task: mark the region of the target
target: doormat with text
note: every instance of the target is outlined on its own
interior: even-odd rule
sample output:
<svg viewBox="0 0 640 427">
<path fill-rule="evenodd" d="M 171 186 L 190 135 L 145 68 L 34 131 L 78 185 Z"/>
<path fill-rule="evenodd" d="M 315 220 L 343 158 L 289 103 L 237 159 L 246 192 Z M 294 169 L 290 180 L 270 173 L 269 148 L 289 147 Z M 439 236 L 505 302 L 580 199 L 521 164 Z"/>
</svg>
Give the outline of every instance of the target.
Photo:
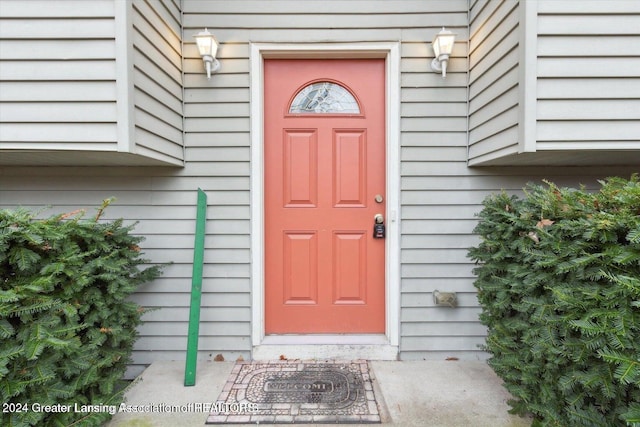
<svg viewBox="0 0 640 427">
<path fill-rule="evenodd" d="M 268 362 L 237 362 L 233 368 L 230 376 L 207 419 L 207 424 L 252 424 L 261 423 L 265 424 L 370 423 L 381 423 L 380 408 L 377 401 L 368 363 L 362 360 L 344 362 L 294 361 L 285 360 Z"/>
</svg>

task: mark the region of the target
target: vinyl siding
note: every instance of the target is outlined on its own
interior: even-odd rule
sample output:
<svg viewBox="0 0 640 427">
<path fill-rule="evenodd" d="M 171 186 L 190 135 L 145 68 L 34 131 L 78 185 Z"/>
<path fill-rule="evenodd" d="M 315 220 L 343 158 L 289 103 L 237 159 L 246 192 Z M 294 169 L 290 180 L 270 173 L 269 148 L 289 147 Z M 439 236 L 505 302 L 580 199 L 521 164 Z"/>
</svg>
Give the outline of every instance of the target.
<svg viewBox="0 0 640 427">
<path fill-rule="evenodd" d="M 481 356 L 475 343 L 484 340 L 484 329 L 477 321 L 478 310 L 473 287 L 466 278 L 471 275 L 465 259 L 466 246 L 473 240 L 469 234 L 473 227 L 473 210 L 464 199 L 468 194 L 445 188 L 456 179 L 455 169 L 466 174 L 466 149 L 467 93 L 466 52 L 467 28 L 457 28 L 454 23 L 443 20 L 440 25 L 458 34 L 446 80 L 440 75 L 432 72 L 429 65 L 433 52 L 427 40 L 431 40 L 433 35 L 409 41 L 403 39 L 401 55 L 401 281 L 400 358 L 404 360 L 439 359 L 450 356 L 476 358 Z M 435 289 L 457 292 L 462 306 L 454 311 L 434 307 L 432 293 Z M 466 18 L 466 4 L 457 4 L 459 18 Z M 451 208 L 459 204 L 460 211 Z"/>
<path fill-rule="evenodd" d="M 632 165 L 640 163 L 640 47 L 640 7 L 637 2 L 621 1 L 591 1 L 586 3 L 575 0 L 520 2 L 508 1 L 471 1 L 470 18 L 469 165 Z"/>
<path fill-rule="evenodd" d="M 103 198 L 117 196 L 117 202 L 106 212 L 109 218 L 123 217 L 129 222 L 139 221 L 135 232 L 147 238 L 141 245 L 145 256 L 153 262 L 172 261 L 161 278 L 141 288 L 134 298 L 145 306 L 159 308 L 145 315 L 130 374 L 135 374 L 153 360 L 184 360 L 189 309 L 197 187 L 202 188 L 208 195 L 203 292 L 200 332 L 200 359 L 210 359 L 220 352 L 228 360 L 251 357 L 251 186 L 251 166 L 249 42 L 401 41 L 400 134 L 401 261 L 400 357 L 405 360 L 438 359 L 453 356 L 474 360 L 487 357 L 479 348 L 486 332 L 479 322 L 472 263 L 466 257 L 466 250 L 478 241 L 473 231 L 484 196 L 503 189 L 517 194 L 528 181 L 555 180 L 560 185 L 597 185 L 596 180 L 611 175 L 628 175 L 634 168 L 533 168 L 469 168 L 467 162 L 468 48 L 468 0 L 452 1 L 207 1 L 183 0 L 185 166 L 181 168 L 77 167 L 0 167 L 0 207 L 23 206 L 41 208 L 51 204 L 53 212 L 67 212 L 79 207 L 98 206 Z M 433 53 L 428 43 L 443 25 L 459 34 L 446 80 L 428 68 Z M 206 27 L 219 38 L 221 70 L 208 82 L 192 36 Z M 478 75 L 473 81 L 474 101 L 484 104 L 497 97 L 508 107 L 509 91 L 516 83 L 512 67 L 493 85 Z M 457 291 L 461 307 L 454 309 L 433 306 L 432 291 Z M 161 104 L 167 107 L 163 122 L 170 123 L 175 109 L 169 75 Z M 147 2 L 134 7 L 154 7 L 165 23 L 172 3 Z M 488 118 L 479 106 L 474 118 L 478 130 L 488 120 L 509 128 L 510 122 Z M 473 5 L 474 34 L 480 36 L 479 3 Z M 174 55 L 174 46 L 166 42 L 159 53 L 168 60 Z M 473 57 L 474 69 L 491 68 L 480 56 Z M 494 6 L 492 2 L 483 9 L 486 17 Z M 66 94 L 45 95 L 53 100 Z M 494 90 L 496 96 L 481 99 Z"/>
<path fill-rule="evenodd" d="M 117 146 L 115 12 L 113 0 L 81 1 L 56 1 L 56 7 L 44 0 L 23 2 L 7 0 L 0 3 L 0 149 L 95 150 L 112 150 Z"/>
<path fill-rule="evenodd" d="M 180 2 L 176 0 L 157 1 L 147 0 L 134 0 L 132 13 L 134 110 L 134 127 L 135 153 L 182 166 L 184 157 L 183 136 L 182 87 L 182 73 L 181 12 L 179 6 Z"/>
<path fill-rule="evenodd" d="M 640 3 L 624 1 L 593 1 L 584 6 L 576 7 L 576 1 L 539 1 L 537 19 L 538 34 L 537 47 L 538 82 L 544 83 L 545 91 L 538 94 L 536 139 L 538 150 L 560 150 L 568 148 L 579 150 L 640 150 L 640 98 L 637 93 L 640 89 Z M 624 93 L 608 92 L 602 89 L 614 85 L 626 88 Z M 570 86 L 570 93 L 560 90 L 559 86 Z"/>
<path fill-rule="evenodd" d="M 183 162 L 182 109 L 181 35 L 179 1 L 125 1 L 108 0 L 18 1 L 8 0 L 0 2 L 0 134 L 1 164 L 84 165 L 120 164 L 124 165 L 169 164 L 181 166 Z"/>
<path fill-rule="evenodd" d="M 468 157 L 471 165 L 478 161 L 511 155 L 521 151 L 518 133 L 518 124 L 521 115 L 519 73 L 520 26 L 519 1 L 473 1 L 470 10 L 469 77 L 469 148 Z"/>
</svg>

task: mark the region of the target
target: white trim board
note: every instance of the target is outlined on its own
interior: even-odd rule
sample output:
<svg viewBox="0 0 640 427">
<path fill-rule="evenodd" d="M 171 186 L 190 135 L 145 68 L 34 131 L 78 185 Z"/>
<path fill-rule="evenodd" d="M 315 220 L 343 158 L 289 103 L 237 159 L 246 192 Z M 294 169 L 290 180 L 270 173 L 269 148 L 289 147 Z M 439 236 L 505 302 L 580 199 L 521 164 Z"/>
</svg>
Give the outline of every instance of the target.
<svg viewBox="0 0 640 427">
<path fill-rule="evenodd" d="M 396 359 L 398 354 L 400 321 L 400 141 L 400 42 L 375 42 L 371 43 L 290 44 L 270 43 L 251 43 L 250 62 L 251 92 L 251 223 L 252 299 L 252 359 L 271 359 L 285 353 L 288 358 L 355 357 L 369 359 Z M 263 204 L 264 189 L 263 146 L 263 87 L 264 81 L 263 62 L 264 58 L 386 58 L 386 151 L 387 208 L 386 269 L 386 330 L 384 335 L 303 335 L 265 336 L 264 317 L 264 215 Z"/>
</svg>

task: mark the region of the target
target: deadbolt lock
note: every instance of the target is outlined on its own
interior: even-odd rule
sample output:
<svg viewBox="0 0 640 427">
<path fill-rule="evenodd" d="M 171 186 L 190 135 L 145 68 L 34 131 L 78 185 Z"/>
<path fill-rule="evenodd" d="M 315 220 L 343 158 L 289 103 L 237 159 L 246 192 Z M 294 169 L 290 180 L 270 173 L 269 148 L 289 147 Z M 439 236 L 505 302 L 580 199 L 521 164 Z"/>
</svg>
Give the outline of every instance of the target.
<svg viewBox="0 0 640 427">
<path fill-rule="evenodd" d="M 382 214 L 376 214 L 374 217 L 373 238 L 380 239 L 386 238 L 385 237 L 386 232 L 384 222 L 384 218 Z"/>
</svg>

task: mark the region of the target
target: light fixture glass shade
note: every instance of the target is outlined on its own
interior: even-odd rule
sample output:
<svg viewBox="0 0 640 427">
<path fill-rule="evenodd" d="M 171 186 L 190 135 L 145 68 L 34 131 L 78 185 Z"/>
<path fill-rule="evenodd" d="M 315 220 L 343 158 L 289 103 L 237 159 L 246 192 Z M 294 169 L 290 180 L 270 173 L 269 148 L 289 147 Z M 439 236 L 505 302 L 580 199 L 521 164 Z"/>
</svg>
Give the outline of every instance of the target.
<svg viewBox="0 0 640 427">
<path fill-rule="evenodd" d="M 455 41 L 456 35 L 443 27 L 441 31 L 434 37 L 432 44 L 435 55 L 436 58 L 440 59 L 441 55 L 451 55 Z"/>
<path fill-rule="evenodd" d="M 206 29 L 193 37 L 197 40 L 196 41 L 199 53 L 202 57 L 207 56 L 211 56 L 214 60 L 217 54 L 218 44 L 214 36 Z"/>
</svg>

